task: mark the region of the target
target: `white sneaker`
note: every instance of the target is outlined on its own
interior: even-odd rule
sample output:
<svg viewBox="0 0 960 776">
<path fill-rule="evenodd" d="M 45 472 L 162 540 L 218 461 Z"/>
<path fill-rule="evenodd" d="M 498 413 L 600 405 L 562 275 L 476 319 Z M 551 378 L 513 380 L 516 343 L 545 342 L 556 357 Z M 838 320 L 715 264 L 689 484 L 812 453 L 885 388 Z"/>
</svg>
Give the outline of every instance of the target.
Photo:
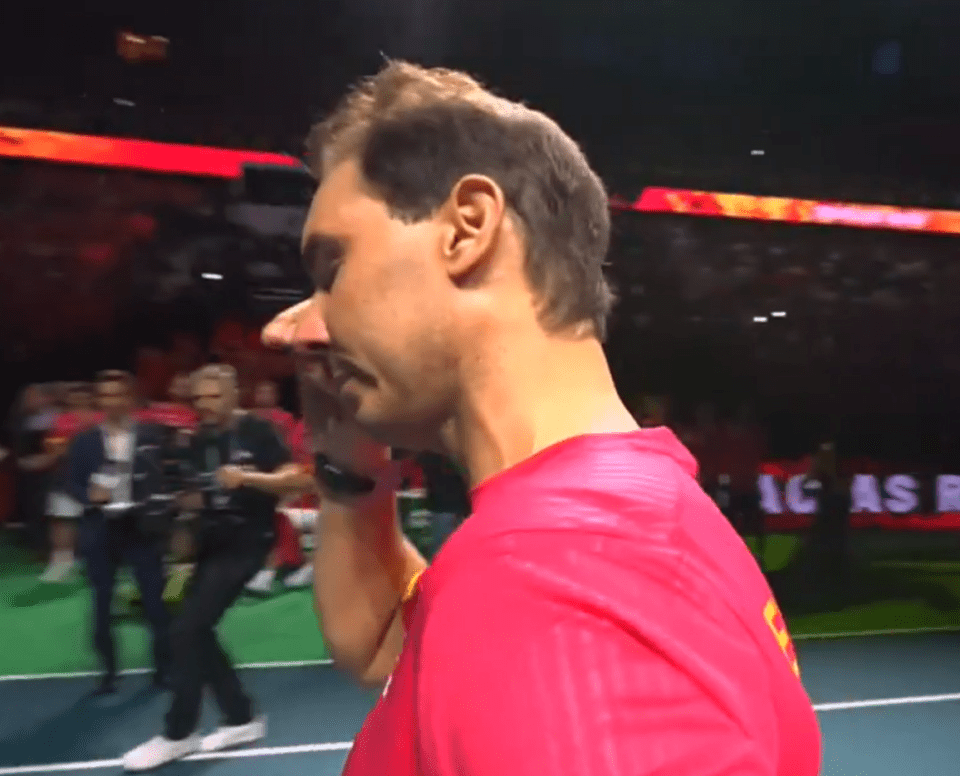
<svg viewBox="0 0 960 776">
<path fill-rule="evenodd" d="M 201 740 L 197 734 L 181 740 L 174 741 L 159 735 L 127 753 L 123 758 L 123 768 L 128 771 L 144 771 L 151 770 L 183 758 L 200 750 Z"/>
<path fill-rule="evenodd" d="M 214 752 L 254 742 L 263 739 L 266 734 L 266 717 L 260 717 L 246 724 L 235 726 L 221 726 L 213 733 L 204 737 L 201 744 L 201 751 L 206 752 Z"/>
<path fill-rule="evenodd" d="M 275 576 L 275 571 L 271 569 L 263 569 L 256 574 L 246 585 L 247 591 L 258 594 L 271 594 Z"/>
<path fill-rule="evenodd" d="M 61 583 L 67 581 L 72 575 L 75 563 L 72 561 L 66 561 L 52 562 L 43 573 L 40 578 L 40 581 L 46 583 Z"/>
<path fill-rule="evenodd" d="M 310 586 L 313 581 L 313 567 L 312 563 L 307 563 L 299 569 L 289 574 L 284 580 L 284 585 L 289 588 L 296 588 Z"/>
</svg>

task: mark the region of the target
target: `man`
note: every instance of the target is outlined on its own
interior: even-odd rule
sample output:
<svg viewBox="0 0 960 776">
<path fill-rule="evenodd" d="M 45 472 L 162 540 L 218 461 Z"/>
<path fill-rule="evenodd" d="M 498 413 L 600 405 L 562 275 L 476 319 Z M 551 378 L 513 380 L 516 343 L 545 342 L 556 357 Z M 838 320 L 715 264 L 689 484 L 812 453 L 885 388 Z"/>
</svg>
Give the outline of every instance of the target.
<svg viewBox="0 0 960 776">
<path fill-rule="evenodd" d="M 179 373 L 172 378 L 168 388 L 166 401 L 156 401 L 152 402 L 140 412 L 141 419 L 154 423 L 172 431 L 183 429 L 192 429 L 196 423 L 196 414 L 190 403 L 190 375 L 185 373 Z"/>
<path fill-rule="evenodd" d="M 157 427 L 133 420 L 134 389 L 132 377 L 126 372 L 113 370 L 100 373 L 96 381 L 96 393 L 103 420 L 98 425 L 75 436 L 68 450 L 66 482 L 68 494 L 83 506 L 78 545 L 94 595 L 94 644 L 106 670 L 96 693 L 105 694 L 115 691 L 116 669 L 115 648 L 110 625 L 111 611 L 117 569 L 122 560 L 130 564 L 140 590 L 145 615 L 153 631 L 154 683 L 158 688 L 166 685 L 169 665 L 169 621 L 162 599 L 164 580 L 162 560 L 162 535 L 147 530 L 138 518 L 136 508 L 163 490 L 161 462 L 161 432 Z"/>
<path fill-rule="evenodd" d="M 25 530 L 29 549 L 46 558 L 48 544 L 45 509 L 55 457 L 45 447 L 44 443 L 54 419 L 50 393 L 46 386 L 35 384 L 26 386 L 22 392 L 11 426 L 13 449 L 17 476 L 15 489 L 16 513 Z"/>
<path fill-rule="evenodd" d="M 393 62 L 354 91 L 315 133 L 315 172 L 320 182 L 304 229 L 303 250 L 317 293 L 267 326 L 264 340 L 299 352 L 306 390 L 304 412 L 314 425 L 323 512 L 318 524 L 314 593 L 332 657 L 362 679 L 385 687 L 349 754 L 346 776 L 520 776 L 613 774 L 814 776 L 819 764 L 819 732 L 778 607 L 748 550 L 695 480 L 695 461 L 668 429 L 640 430 L 618 396 L 601 345 L 612 297 L 602 273 L 610 229 L 606 192 L 575 144 L 547 116 L 491 95 L 465 74 Z M 404 539 L 389 508 L 395 471 L 385 450 L 364 441 L 355 427 L 394 447 L 445 451 L 469 473 L 473 512 L 429 566 Z"/>
<path fill-rule="evenodd" d="M 165 732 L 126 754 L 124 768 L 134 771 L 150 770 L 198 751 L 215 751 L 257 740 L 265 735 L 265 719 L 254 717 L 253 706 L 216 637 L 215 626 L 244 589 L 245 584 L 261 568 L 273 542 L 277 484 L 303 477 L 299 467 L 289 465 L 290 455 L 269 422 L 237 409 L 238 391 L 236 372 L 227 365 L 210 365 L 199 370 L 192 378 L 192 394 L 200 425 L 186 452 L 186 467 L 194 472 L 198 490 L 183 497 L 184 504 L 200 511 L 195 572 L 171 636 L 173 660 L 172 684 L 173 698 L 166 720 Z M 201 740 L 197 734 L 204 685 L 210 688 L 224 715 L 223 726 Z"/>
<path fill-rule="evenodd" d="M 283 580 L 287 588 L 307 587 L 312 581 L 312 568 L 302 552 L 300 534 L 282 508 L 275 513 L 276 541 L 264 568 L 257 573 L 246 586 L 248 592 L 258 595 L 268 595 L 272 592 L 278 569 L 286 569 L 290 571 Z M 302 438 L 302 430 L 298 430 L 298 424 L 293 415 L 279 406 L 279 390 L 276 382 L 272 380 L 261 380 L 255 385 L 252 413 L 272 423 L 278 434 L 288 445 L 294 460 L 301 460 L 295 453 L 298 437 Z"/>
<path fill-rule="evenodd" d="M 139 419 L 158 425 L 165 433 L 165 450 L 168 454 L 163 466 L 170 479 L 176 479 L 178 466 L 177 456 L 178 438 L 191 435 L 197 424 L 196 413 L 191 403 L 190 373 L 180 372 L 171 379 L 167 392 L 167 401 L 152 402 L 138 413 Z M 189 572 L 189 566 L 186 562 L 191 554 L 192 536 L 185 520 L 179 519 L 172 527 L 169 546 L 173 556 L 179 562 L 171 565 L 164 597 L 168 600 L 178 598 Z"/>
<path fill-rule="evenodd" d="M 276 382 L 269 380 L 261 380 L 255 385 L 253 400 L 253 413 L 273 423 L 282 439 L 289 439 L 294 432 L 296 421 L 291 414 L 279 406 L 279 390 Z"/>
<path fill-rule="evenodd" d="M 77 522 L 83 511 L 82 505 L 70 496 L 62 482 L 65 472 L 64 460 L 71 441 L 77 434 L 95 427 L 102 419 L 102 413 L 96 409 L 93 387 L 85 383 L 74 383 L 67 388 L 65 410 L 57 415 L 46 442 L 47 449 L 54 458 L 51 486 L 47 501 L 47 514 L 50 519 L 50 534 L 51 552 L 50 563 L 41 576 L 41 581 L 58 583 L 67 580 L 72 574 L 75 564 L 75 549 L 77 542 Z"/>
<path fill-rule="evenodd" d="M 765 523 L 760 505 L 757 481 L 759 471 L 765 457 L 765 444 L 762 431 L 754 419 L 752 409 L 748 403 L 742 403 L 738 408 L 734 417 L 719 427 L 717 438 L 718 467 L 729 479 L 729 495 L 728 516 L 741 535 L 754 537 L 758 562 L 763 569 L 766 550 L 766 538 Z"/>
</svg>

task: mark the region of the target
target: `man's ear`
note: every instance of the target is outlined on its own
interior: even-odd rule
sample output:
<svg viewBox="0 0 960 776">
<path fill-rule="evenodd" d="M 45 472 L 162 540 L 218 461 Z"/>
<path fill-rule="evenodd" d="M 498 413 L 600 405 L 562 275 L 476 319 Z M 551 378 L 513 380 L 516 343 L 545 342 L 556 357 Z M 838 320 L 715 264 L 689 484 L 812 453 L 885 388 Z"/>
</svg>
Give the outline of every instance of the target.
<svg viewBox="0 0 960 776">
<path fill-rule="evenodd" d="M 505 195 L 499 185 L 489 177 L 481 175 L 467 175 L 460 179 L 454 186 L 440 213 L 445 226 L 442 251 L 448 274 L 456 282 L 461 282 L 481 270 L 496 249 L 506 213 Z"/>
</svg>

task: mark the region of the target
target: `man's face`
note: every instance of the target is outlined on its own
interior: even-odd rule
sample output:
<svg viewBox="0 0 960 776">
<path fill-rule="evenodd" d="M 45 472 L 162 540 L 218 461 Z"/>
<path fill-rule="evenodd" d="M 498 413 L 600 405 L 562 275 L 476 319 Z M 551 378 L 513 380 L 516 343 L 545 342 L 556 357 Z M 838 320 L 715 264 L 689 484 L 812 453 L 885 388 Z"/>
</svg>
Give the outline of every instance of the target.
<svg viewBox="0 0 960 776">
<path fill-rule="evenodd" d="M 432 218 L 412 225 L 391 217 L 384 203 L 366 188 L 354 161 L 338 164 L 325 179 L 315 195 L 303 234 L 304 261 L 314 280 L 315 341 L 297 343 L 314 349 L 330 390 L 338 397 L 341 408 L 385 442 L 395 442 L 415 429 L 437 428 L 452 410 L 458 361 L 452 304 L 453 289 L 441 259 L 444 236 L 442 225 Z"/>
<path fill-rule="evenodd" d="M 31 385 L 25 390 L 23 400 L 23 408 L 24 412 L 29 413 L 41 412 L 49 406 L 48 395 L 41 386 L 35 385 Z"/>
<path fill-rule="evenodd" d="M 99 408 L 109 420 L 118 420 L 127 416 L 132 411 L 133 403 L 133 398 L 128 387 L 122 381 L 102 382 L 97 387 L 97 399 Z"/>
<path fill-rule="evenodd" d="M 225 392 L 222 383 L 218 380 L 200 380 L 195 386 L 193 392 L 193 402 L 201 423 L 205 425 L 215 425 L 219 423 L 225 418 L 232 408 L 230 398 Z"/>
<path fill-rule="evenodd" d="M 266 381 L 258 384 L 255 391 L 254 400 L 255 406 L 259 408 L 272 408 L 277 405 L 278 399 L 277 388 L 272 382 Z"/>
<path fill-rule="evenodd" d="M 172 380 L 169 389 L 169 397 L 172 402 L 177 403 L 189 402 L 190 398 L 190 379 L 188 375 L 184 374 L 178 374 Z"/>
<path fill-rule="evenodd" d="M 90 392 L 85 389 L 75 389 L 68 394 L 68 404 L 70 409 L 78 412 L 91 410 L 93 403 L 93 398 Z"/>
</svg>

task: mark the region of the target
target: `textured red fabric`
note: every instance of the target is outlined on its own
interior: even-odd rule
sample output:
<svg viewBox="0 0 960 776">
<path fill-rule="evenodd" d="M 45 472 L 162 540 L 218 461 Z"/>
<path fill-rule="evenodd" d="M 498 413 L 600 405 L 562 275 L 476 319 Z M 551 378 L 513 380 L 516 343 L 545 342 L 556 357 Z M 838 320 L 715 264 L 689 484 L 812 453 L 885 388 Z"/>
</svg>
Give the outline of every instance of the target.
<svg viewBox="0 0 960 776">
<path fill-rule="evenodd" d="M 814 711 L 801 683 L 792 644 L 770 590 L 747 548 L 694 480 L 695 460 L 668 429 L 652 429 L 634 433 L 585 436 L 559 444 L 490 480 L 473 493 L 474 513 L 446 544 L 406 608 L 408 638 L 392 678 L 357 739 L 345 770 L 346 776 L 638 776 L 645 774 L 680 776 L 816 776 L 820 766 L 820 735 Z"/>
<path fill-rule="evenodd" d="M 70 441 L 76 434 L 91 428 L 102 421 L 103 413 L 96 411 L 71 411 L 62 412 L 58 414 L 48 435 L 48 439 L 55 440 Z"/>
<path fill-rule="evenodd" d="M 275 514 L 276 537 L 274 547 L 277 568 L 298 568 L 306 564 L 306 558 L 302 550 L 298 533 L 287 516 L 283 512 L 278 510 Z"/>
<path fill-rule="evenodd" d="M 197 426 L 198 420 L 196 413 L 193 409 L 185 405 L 169 402 L 155 402 L 137 412 L 137 419 L 142 422 L 152 423 L 176 429 L 192 429 Z"/>
</svg>

